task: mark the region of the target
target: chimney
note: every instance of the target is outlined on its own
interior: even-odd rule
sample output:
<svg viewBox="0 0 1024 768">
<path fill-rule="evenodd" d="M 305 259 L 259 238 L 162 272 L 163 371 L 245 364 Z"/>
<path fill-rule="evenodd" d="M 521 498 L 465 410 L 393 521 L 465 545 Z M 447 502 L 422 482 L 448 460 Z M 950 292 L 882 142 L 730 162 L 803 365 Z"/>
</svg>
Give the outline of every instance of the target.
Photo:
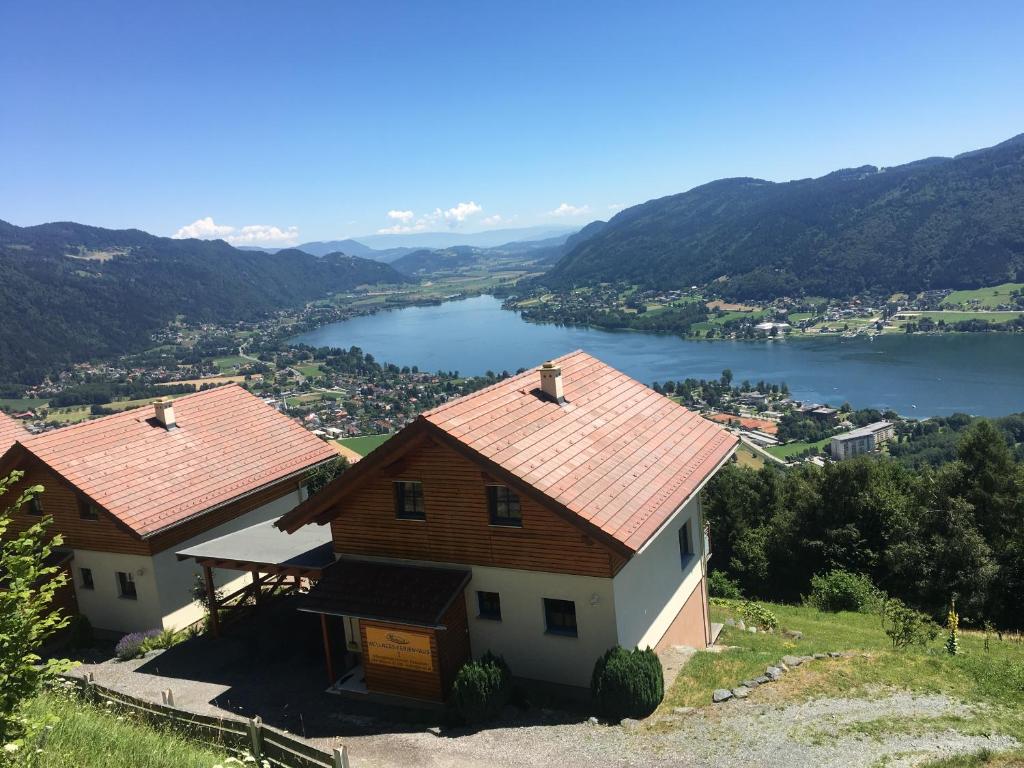
<svg viewBox="0 0 1024 768">
<path fill-rule="evenodd" d="M 541 386 L 541 391 L 550 399 L 559 404 L 565 402 L 562 384 L 561 369 L 549 361 L 543 364 L 540 370 Z"/>
<path fill-rule="evenodd" d="M 157 422 L 169 431 L 177 428 L 176 420 L 173 407 L 173 401 L 169 398 L 162 398 L 153 402 Z"/>
</svg>

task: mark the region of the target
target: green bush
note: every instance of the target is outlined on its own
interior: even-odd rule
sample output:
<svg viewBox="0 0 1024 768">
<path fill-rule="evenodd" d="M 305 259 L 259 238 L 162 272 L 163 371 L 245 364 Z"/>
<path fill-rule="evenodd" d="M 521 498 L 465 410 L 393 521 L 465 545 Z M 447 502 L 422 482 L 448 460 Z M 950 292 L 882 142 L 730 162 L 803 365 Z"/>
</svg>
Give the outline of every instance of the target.
<svg viewBox="0 0 1024 768">
<path fill-rule="evenodd" d="M 467 662 L 459 671 L 453 685 L 453 703 L 460 716 L 468 723 L 484 722 L 497 716 L 509 700 L 511 693 L 511 671 L 502 657 L 493 655 L 489 650 L 480 660 Z"/>
<path fill-rule="evenodd" d="M 595 664 L 591 684 L 592 695 L 599 712 L 611 721 L 617 722 L 624 718 L 642 718 L 651 714 L 664 698 L 664 678 L 660 660 L 651 648 L 627 650 L 618 645 L 609 649 Z"/>
<path fill-rule="evenodd" d="M 894 649 L 900 649 L 908 647 L 913 644 L 924 646 L 929 642 L 935 640 L 939 633 L 939 626 L 927 615 L 909 607 L 897 599 L 893 599 L 886 602 L 882 615 L 884 631 L 891 641 Z"/>
<path fill-rule="evenodd" d="M 811 580 L 811 593 L 806 602 L 823 611 L 834 612 L 842 611 L 863 612 L 876 612 L 884 598 L 884 593 L 873 584 L 869 577 L 835 568 L 827 573 L 813 576 Z"/>
<path fill-rule="evenodd" d="M 738 582 L 721 571 L 713 571 L 708 574 L 708 579 L 707 583 L 709 596 L 737 600 L 742 600 L 744 596 L 741 588 Z"/>
<path fill-rule="evenodd" d="M 715 597 L 710 599 L 711 604 L 724 608 L 738 615 L 748 626 L 753 625 L 764 631 L 774 630 L 778 628 L 778 620 L 774 613 L 759 603 L 748 600 L 739 600 Z"/>
</svg>

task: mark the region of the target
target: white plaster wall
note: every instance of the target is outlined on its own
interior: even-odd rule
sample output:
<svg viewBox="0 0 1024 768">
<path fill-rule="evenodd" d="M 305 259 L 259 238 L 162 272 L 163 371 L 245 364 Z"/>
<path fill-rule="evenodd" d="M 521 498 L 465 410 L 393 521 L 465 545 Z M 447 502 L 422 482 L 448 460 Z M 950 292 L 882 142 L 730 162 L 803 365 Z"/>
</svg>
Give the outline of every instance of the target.
<svg viewBox="0 0 1024 768">
<path fill-rule="evenodd" d="M 158 585 L 160 621 L 153 625 L 168 628 L 181 629 L 202 618 L 204 612 L 202 607 L 192 599 L 192 588 L 196 574 L 202 574 L 202 568 L 193 560 L 178 561 L 175 553 L 196 545 L 265 521 L 276 519 L 298 505 L 302 499 L 301 491 L 295 490 L 254 510 L 154 555 L 152 559 Z M 229 569 L 213 569 L 214 583 L 226 595 L 251 582 L 251 574 Z"/>
<path fill-rule="evenodd" d="M 702 578 L 704 540 L 699 496 L 695 496 L 680 509 L 639 554 L 630 559 L 613 579 L 614 600 L 618 642 L 624 647 L 655 647 Z M 688 520 L 691 524 L 691 543 L 694 554 L 683 567 L 681 563 L 678 532 Z"/>
<path fill-rule="evenodd" d="M 144 630 L 161 626 L 162 619 L 153 559 L 147 556 L 108 553 L 89 550 L 74 550 L 74 558 L 71 564 L 80 614 L 88 617 L 94 628 L 121 633 Z M 131 573 L 136 584 L 137 600 L 120 598 L 116 574 L 119 571 Z M 91 568 L 94 585 L 92 590 L 82 588 L 81 568 Z"/>
</svg>

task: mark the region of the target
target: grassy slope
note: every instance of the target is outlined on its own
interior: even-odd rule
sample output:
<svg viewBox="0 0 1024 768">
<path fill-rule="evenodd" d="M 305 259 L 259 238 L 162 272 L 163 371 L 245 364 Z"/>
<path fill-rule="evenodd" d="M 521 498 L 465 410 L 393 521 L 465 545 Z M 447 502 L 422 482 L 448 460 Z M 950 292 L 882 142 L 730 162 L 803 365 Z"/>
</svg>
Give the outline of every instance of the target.
<svg viewBox="0 0 1024 768">
<path fill-rule="evenodd" d="M 943 306 L 952 306 L 965 305 L 974 300 L 978 301 L 981 308 L 991 308 L 1008 303 L 1013 304 L 1010 300 L 1012 292 L 1016 290 L 1024 290 L 1024 283 L 1004 283 L 999 285 L 973 290 L 953 291 L 943 302 Z"/>
<path fill-rule="evenodd" d="M 28 763 L 39 768 L 64 768 L 68 766 L 87 766 L 91 768 L 123 768 L 127 766 L 145 766 L 149 768 L 207 768 L 222 763 L 229 756 L 227 751 L 219 752 L 188 740 L 170 731 L 158 729 L 127 716 L 102 709 L 56 693 L 43 693 L 28 704 L 27 713 L 33 720 L 44 722 L 53 727 L 43 744 L 42 752 L 34 756 L 34 762 Z"/>
<path fill-rule="evenodd" d="M 698 653 L 680 674 L 672 688 L 667 693 L 663 707 L 709 705 L 714 688 L 733 688 L 741 681 L 764 673 L 766 666 L 777 663 L 783 655 L 808 655 L 818 652 L 857 651 L 854 657 L 819 661 L 793 670 L 769 689 L 770 695 L 792 700 L 818 695 L 869 696 L 883 688 L 899 688 L 923 693 L 944 694 L 958 700 L 986 704 L 984 714 L 959 718 L 953 723 L 869 721 L 866 728 L 888 732 L 950 727 L 965 733 L 1005 733 L 1024 742 L 1024 644 L 992 635 L 988 652 L 979 633 L 960 633 L 961 654 L 953 658 L 944 652 L 945 632 L 927 646 L 894 651 L 876 615 L 852 613 L 827 614 L 808 607 L 768 604 L 784 629 L 800 630 L 804 636 L 797 641 L 778 634 L 751 633 L 726 626 L 718 642 L 733 649 L 718 653 Z M 730 614 L 713 606 L 712 619 L 721 622 Z M 751 696 L 755 700 L 762 695 L 756 691 Z"/>
<path fill-rule="evenodd" d="M 364 456 L 388 440 L 393 435 L 389 434 L 381 435 L 369 435 L 339 440 L 340 444 Z"/>
</svg>

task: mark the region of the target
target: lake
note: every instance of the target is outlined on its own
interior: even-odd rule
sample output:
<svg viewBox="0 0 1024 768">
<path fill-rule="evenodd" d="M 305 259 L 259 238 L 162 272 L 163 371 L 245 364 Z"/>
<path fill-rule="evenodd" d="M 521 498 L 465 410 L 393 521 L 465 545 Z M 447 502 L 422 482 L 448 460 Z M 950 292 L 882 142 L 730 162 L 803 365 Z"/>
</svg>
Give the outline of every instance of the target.
<svg viewBox="0 0 1024 768">
<path fill-rule="evenodd" d="M 315 346 L 360 347 L 380 360 L 427 370 L 456 370 L 465 375 L 535 366 L 545 360 L 580 348 L 645 383 L 686 378 L 717 378 L 723 369 L 732 369 L 735 381 L 786 382 L 795 398 L 837 405 L 847 401 L 856 407 L 890 408 L 906 416 L 922 417 L 962 412 L 980 415 L 1001 415 L 1024 410 L 1024 335 L 991 333 L 936 336 L 891 335 L 868 339 L 819 338 L 782 341 L 691 341 L 670 335 L 620 332 L 524 322 L 517 313 L 501 310 L 501 301 L 489 295 L 436 305 L 391 310 L 325 326 L 291 340 Z"/>
</svg>

